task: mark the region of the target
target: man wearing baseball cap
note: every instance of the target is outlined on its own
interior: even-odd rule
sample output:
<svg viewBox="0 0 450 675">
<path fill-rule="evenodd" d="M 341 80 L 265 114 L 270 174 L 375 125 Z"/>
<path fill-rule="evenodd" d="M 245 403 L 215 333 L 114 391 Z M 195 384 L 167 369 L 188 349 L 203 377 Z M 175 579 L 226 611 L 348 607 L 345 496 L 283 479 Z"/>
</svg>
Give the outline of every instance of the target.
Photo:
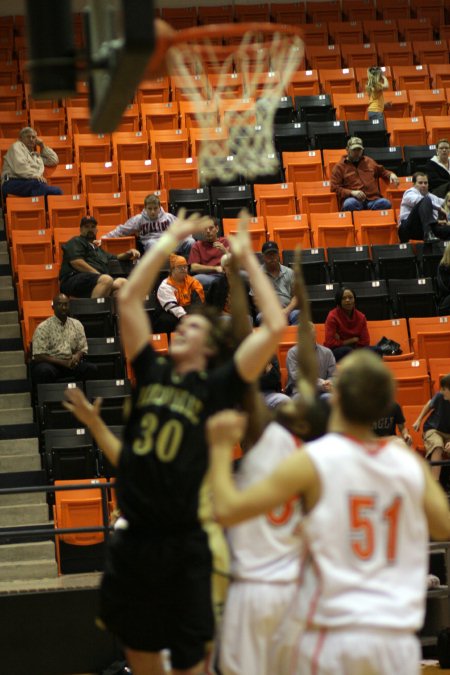
<svg viewBox="0 0 450 675">
<path fill-rule="evenodd" d="M 279 247 L 275 241 L 266 241 L 262 247 L 263 263 L 262 268 L 271 281 L 282 306 L 289 325 L 294 325 L 298 323 L 299 310 L 296 309 L 297 303 L 296 297 L 294 293 L 294 273 L 292 269 L 281 264 L 280 259 Z M 263 317 L 260 312 L 255 319 L 258 326 L 263 321 Z"/>
<path fill-rule="evenodd" d="M 340 211 L 375 210 L 392 209 L 391 202 L 381 196 L 378 179 L 382 178 L 396 185 L 400 184 L 396 174 L 386 169 L 371 158 L 364 155 L 364 148 L 362 140 L 357 137 L 351 137 L 347 144 L 347 154 L 333 167 L 330 184 L 331 191 L 336 193 Z"/>
</svg>

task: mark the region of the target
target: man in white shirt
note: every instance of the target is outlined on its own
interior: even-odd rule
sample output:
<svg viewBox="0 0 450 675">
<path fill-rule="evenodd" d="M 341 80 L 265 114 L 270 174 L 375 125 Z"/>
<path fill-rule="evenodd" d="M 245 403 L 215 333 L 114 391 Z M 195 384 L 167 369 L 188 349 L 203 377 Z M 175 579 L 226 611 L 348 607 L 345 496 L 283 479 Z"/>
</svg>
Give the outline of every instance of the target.
<svg viewBox="0 0 450 675">
<path fill-rule="evenodd" d="M 444 201 L 445 200 L 429 192 L 428 185 L 428 176 L 422 172 L 417 172 L 412 175 L 413 181 L 413 187 L 404 192 L 400 208 L 399 226 L 398 231 L 400 242 L 407 242 L 411 239 L 422 240 L 426 242 L 432 241 L 438 238 L 435 233 L 438 222 L 439 211 Z"/>
<path fill-rule="evenodd" d="M 25 127 L 20 131 L 18 140 L 12 144 L 4 157 L 1 178 L 3 196 L 11 195 L 23 197 L 54 195 L 62 195 L 62 190 L 58 187 L 49 185 L 43 173 L 46 166 L 52 167 L 57 165 L 59 160 L 55 151 L 45 145 L 42 139 L 38 137 L 36 131 L 30 127 Z M 36 151 L 39 146 L 40 152 Z"/>
</svg>

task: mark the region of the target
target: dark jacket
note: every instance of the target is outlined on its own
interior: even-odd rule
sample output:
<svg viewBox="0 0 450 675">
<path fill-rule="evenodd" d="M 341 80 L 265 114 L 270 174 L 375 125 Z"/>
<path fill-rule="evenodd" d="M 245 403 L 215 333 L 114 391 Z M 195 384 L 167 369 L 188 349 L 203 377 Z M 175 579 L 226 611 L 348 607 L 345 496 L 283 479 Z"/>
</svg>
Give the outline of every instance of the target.
<svg viewBox="0 0 450 675">
<path fill-rule="evenodd" d="M 428 177 L 429 185 L 429 191 L 440 197 L 444 197 L 446 193 L 450 190 L 450 174 L 442 165 L 430 158 L 426 163 L 424 170 Z M 438 190 L 438 193 L 435 191 Z"/>
</svg>

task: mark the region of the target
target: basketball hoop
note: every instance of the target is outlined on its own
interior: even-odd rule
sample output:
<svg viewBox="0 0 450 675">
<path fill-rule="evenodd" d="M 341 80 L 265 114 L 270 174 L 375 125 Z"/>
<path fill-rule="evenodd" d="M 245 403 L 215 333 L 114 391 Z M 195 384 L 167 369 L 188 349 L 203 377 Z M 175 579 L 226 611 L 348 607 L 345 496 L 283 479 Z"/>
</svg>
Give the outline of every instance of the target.
<svg viewBox="0 0 450 675">
<path fill-rule="evenodd" d="M 184 98 L 198 105 L 195 114 L 196 124 L 206 132 L 200 145 L 198 157 L 199 172 L 202 182 L 207 183 L 217 179 L 228 183 L 239 175 L 253 181 L 258 175 L 273 174 L 278 168 L 278 161 L 273 141 L 273 125 L 276 110 L 294 71 L 298 69 L 304 53 L 300 29 L 290 26 L 266 23 L 245 23 L 202 26 L 178 31 L 174 36 L 160 41 L 150 67 L 156 70 L 164 59 L 170 75 L 176 76 Z M 242 98 L 230 100 L 230 88 L 233 75 L 242 79 Z M 217 129 L 227 132 L 225 141 L 222 133 L 217 135 Z M 217 123 L 212 125 L 211 111 Z M 215 78 L 207 77 L 213 73 Z"/>
</svg>

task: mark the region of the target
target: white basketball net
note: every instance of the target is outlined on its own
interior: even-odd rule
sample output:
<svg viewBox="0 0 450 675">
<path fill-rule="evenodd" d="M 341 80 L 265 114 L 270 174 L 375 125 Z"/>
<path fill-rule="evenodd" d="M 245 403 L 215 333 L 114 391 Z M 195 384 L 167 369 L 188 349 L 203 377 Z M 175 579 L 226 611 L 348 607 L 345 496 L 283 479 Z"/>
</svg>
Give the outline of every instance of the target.
<svg viewBox="0 0 450 675">
<path fill-rule="evenodd" d="M 184 94 L 192 101 L 200 104 L 195 116 L 200 127 L 207 130 L 216 127 L 227 132 L 227 139 L 214 139 L 214 134 L 208 135 L 208 140 L 201 143 L 198 157 L 199 171 L 202 181 L 208 182 L 215 179 L 228 183 L 240 175 L 252 181 L 259 175 L 276 173 L 279 165 L 273 141 L 273 125 L 276 110 L 294 71 L 298 69 L 303 56 L 303 41 L 296 35 L 277 32 L 275 23 L 272 34 L 264 37 L 261 33 L 249 32 L 245 33 L 233 53 L 219 63 L 215 46 L 206 40 L 195 44 L 183 43 L 170 49 L 168 61 L 171 73 L 180 77 Z M 230 74 L 236 64 L 243 77 L 244 97 L 241 110 L 238 105 L 220 115 L 223 103 L 229 101 Z M 208 80 L 207 63 L 214 64 L 214 72 L 219 75 L 217 84 L 213 88 Z M 217 123 L 211 123 L 212 113 Z"/>
</svg>

